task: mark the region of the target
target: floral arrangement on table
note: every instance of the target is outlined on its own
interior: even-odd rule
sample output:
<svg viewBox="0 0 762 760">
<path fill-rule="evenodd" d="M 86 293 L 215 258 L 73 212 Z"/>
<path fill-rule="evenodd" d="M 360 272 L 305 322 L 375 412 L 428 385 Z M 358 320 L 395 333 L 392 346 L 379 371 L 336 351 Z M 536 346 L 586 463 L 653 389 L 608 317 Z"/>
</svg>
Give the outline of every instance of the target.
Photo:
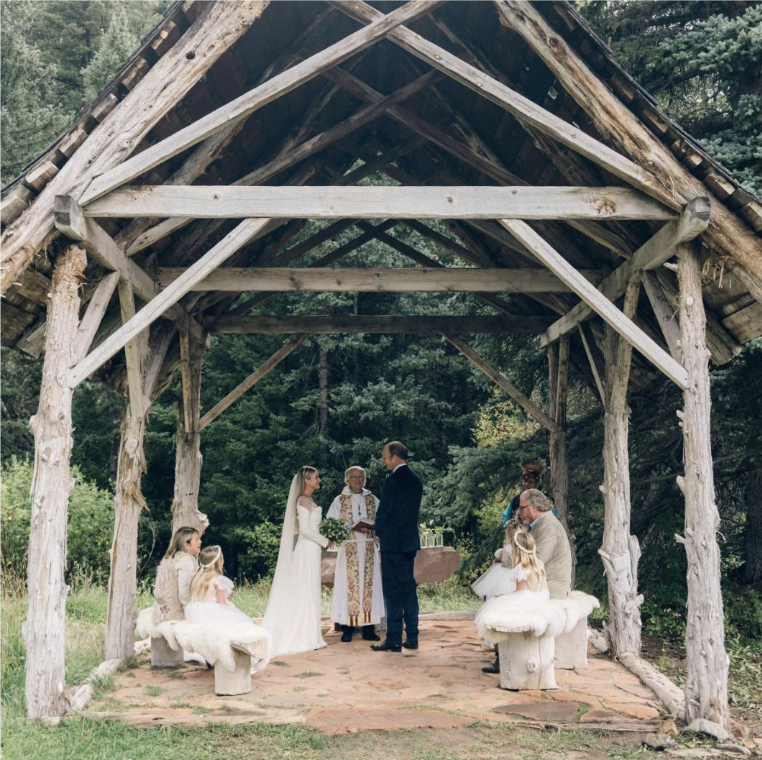
<svg viewBox="0 0 762 760">
<path fill-rule="evenodd" d="M 427 526 L 426 522 L 419 525 L 419 533 L 421 548 L 440 547 L 444 546 L 444 533 L 446 529 L 444 526 L 434 526 L 432 519 Z"/>
<path fill-rule="evenodd" d="M 320 534 L 329 539 L 335 545 L 331 548 L 337 549 L 347 539 L 348 533 L 348 527 L 344 521 L 336 518 L 324 518 L 320 524 Z"/>
</svg>

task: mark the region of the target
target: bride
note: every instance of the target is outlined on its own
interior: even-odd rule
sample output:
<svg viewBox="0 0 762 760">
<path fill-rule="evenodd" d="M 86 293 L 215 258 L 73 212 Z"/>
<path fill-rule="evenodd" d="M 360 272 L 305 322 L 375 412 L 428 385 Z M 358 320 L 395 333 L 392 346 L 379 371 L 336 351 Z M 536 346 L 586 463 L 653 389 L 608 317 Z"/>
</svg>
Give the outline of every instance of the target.
<svg viewBox="0 0 762 760">
<path fill-rule="evenodd" d="M 271 636 L 270 657 L 298 653 L 327 646 L 321 635 L 321 548 L 326 548 L 331 541 L 319 533 L 322 512 L 312 499 L 312 493 L 320 487 L 320 474 L 314 467 L 302 466 L 293 478 L 287 502 L 277 563 L 265 616 L 262 624 Z"/>
</svg>

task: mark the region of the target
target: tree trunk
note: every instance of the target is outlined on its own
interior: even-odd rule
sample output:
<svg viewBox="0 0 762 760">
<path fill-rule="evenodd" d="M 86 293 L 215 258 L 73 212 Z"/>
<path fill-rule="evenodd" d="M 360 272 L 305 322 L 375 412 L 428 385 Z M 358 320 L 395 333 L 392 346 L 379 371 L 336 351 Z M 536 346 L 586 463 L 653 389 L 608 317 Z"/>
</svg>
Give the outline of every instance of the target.
<svg viewBox="0 0 762 760">
<path fill-rule="evenodd" d="M 762 468 L 750 473 L 747 489 L 746 500 L 747 512 L 745 534 L 745 567 L 744 576 L 747 583 L 757 583 L 762 581 Z"/>
<path fill-rule="evenodd" d="M 201 437 L 199 424 L 200 410 L 201 373 L 204 346 L 190 337 L 186 331 L 181 331 L 180 338 L 182 382 L 183 392 L 179 403 L 174 494 L 172 508 L 172 531 L 184 526 L 196 528 L 201 534 L 208 526 L 208 519 L 198 509 L 198 499 L 203 459 L 200 450 Z"/>
<path fill-rule="evenodd" d="M 133 653 L 133 634 L 136 617 L 136 582 L 138 526 L 141 513 L 146 504 L 141 492 L 141 478 L 146 469 L 143 444 L 146 416 L 132 417 L 127 406 L 123 414 L 114 506 L 115 523 L 111 554 L 111 563 L 108 593 L 105 652 L 105 659 L 130 658 Z"/>
<path fill-rule="evenodd" d="M 604 352 L 605 365 L 604 466 L 603 492 L 605 511 L 603 543 L 599 551 L 605 568 L 608 584 L 609 617 L 606 632 L 612 654 L 615 658 L 624 653 L 639 654 L 641 647 L 641 628 L 640 607 L 644 597 L 638 593 L 638 564 L 641 553 L 637 537 L 630 535 L 631 516 L 629 451 L 628 440 L 630 409 L 626 402 L 633 346 L 607 325 Z M 636 310 L 639 282 L 629 283 L 625 297 L 625 315 L 631 319 Z"/>
<path fill-rule="evenodd" d="M 686 720 L 705 719 L 726 727 L 729 721 L 727 684 L 729 660 L 724 647 L 724 618 L 720 576 L 720 553 L 716 535 L 720 520 L 715 501 L 711 449 L 710 416 L 711 403 L 708 364 L 710 355 L 705 338 L 705 318 L 697 247 L 694 243 L 678 246 L 678 275 L 680 287 L 680 321 L 683 362 L 689 376 L 689 388 L 684 393 L 683 427 L 685 476 L 678 481 L 685 497 L 685 546 L 688 560 L 687 581 L 688 588 L 686 642 L 687 668 L 685 688 L 686 700 Z"/>
<path fill-rule="evenodd" d="M 26 652 L 25 671 L 25 700 L 28 717 L 45 719 L 62 715 L 68 706 L 65 691 L 65 608 L 68 589 L 64 578 L 66 551 L 68 500 L 73 484 L 69 465 L 72 445 L 71 390 L 68 385 L 69 370 L 74 361 L 75 340 L 78 327 L 80 301 L 78 289 L 87 261 L 85 251 L 72 245 L 58 260 L 53 276 L 48 314 L 45 354 L 38 412 L 29 422 L 35 439 L 34 475 L 31 491 L 31 522 L 27 572 L 28 613 L 22 629 Z"/>
</svg>

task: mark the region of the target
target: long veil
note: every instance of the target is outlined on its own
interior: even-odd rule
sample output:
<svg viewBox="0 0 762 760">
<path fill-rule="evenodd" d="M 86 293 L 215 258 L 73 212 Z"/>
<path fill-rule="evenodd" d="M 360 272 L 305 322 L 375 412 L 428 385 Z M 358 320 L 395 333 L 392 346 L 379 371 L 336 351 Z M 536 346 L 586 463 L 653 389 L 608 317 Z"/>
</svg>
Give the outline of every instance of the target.
<svg viewBox="0 0 762 760">
<path fill-rule="evenodd" d="M 292 481 L 286 506 L 278 558 L 265 614 L 262 624 L 271 635 L 272 652 L 276 651 L 277 644 L 281 637 L 287 620 L 290 608 L 289 601 L 290 594 L 288 586 L 289 572 L 293 558 L 296 536 L 297 515 L 296 511 L 297 499 L 301 496 L 299 486 L 300 480 L 297 472 Z"/>
</svg>

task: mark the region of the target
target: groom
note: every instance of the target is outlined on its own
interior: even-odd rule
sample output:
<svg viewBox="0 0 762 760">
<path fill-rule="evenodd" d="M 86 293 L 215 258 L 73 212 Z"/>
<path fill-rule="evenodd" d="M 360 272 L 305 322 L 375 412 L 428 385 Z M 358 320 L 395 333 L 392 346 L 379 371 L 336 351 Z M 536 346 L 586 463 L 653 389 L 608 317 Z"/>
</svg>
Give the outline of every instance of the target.
<svg viewBox="0 0 762 760">
<path fill-rule="evenodd" d="M 414 561 L 416 553 L 420 547 L 418 522 L 422 491 L 421 481 L 406 463 L 410 453 L 402 443 L 396 441 L 386 444 L 383 450 L 383 463 L 392 473 L 385 482 L 376 515 L 375 531 L 380 543 L 382 580 L 387 608 L 387 637 L 381 644 L 370 646 L 375 651 L 400 652 L 402 646 L 413 650 L 418 649 L 418 618 L 419 610 L 414 572 Z M 406 642 L 402 642 L 403 617 L 406 631 Z"/>
</svg>

